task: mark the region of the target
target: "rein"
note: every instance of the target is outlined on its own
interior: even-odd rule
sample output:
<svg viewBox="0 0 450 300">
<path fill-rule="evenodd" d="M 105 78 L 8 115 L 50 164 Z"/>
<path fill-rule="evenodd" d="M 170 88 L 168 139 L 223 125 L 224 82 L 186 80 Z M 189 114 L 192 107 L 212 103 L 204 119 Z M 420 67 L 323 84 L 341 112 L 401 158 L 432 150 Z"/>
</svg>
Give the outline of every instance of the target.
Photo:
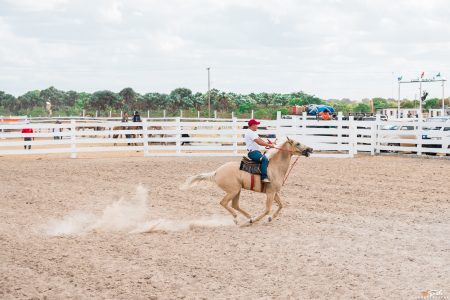
<svg viewBox="0 0 450 300">
<path fill-rule="evenodd" d="M 284 179 L 283 182 L 282 186 L 284 186 L 284 185 L 294 166 L 297 162 L 299 160 L 300 156 L 297 156 L 296 161 L 295 159 L 294 163 L 292 163 L 287 173 L 287 174 Z"/>
<path fill-rule="evenodd" d="M 297 162 L 299 160 L 300 156 L 297 156 L 294 162 L 294 163 L 291 164 L 287 173 L 283 181 L 282 187 L 285 183 L 290 174 L 290 173 Z M 291 153 L 291 154 L 295 152 L 295 151 L 288 150 L 276 147 L 272 147 L 275 149 Z M 268 139 L 269 144 L 271 144 L 273 143 L 269 140 Z"/>
</svg>

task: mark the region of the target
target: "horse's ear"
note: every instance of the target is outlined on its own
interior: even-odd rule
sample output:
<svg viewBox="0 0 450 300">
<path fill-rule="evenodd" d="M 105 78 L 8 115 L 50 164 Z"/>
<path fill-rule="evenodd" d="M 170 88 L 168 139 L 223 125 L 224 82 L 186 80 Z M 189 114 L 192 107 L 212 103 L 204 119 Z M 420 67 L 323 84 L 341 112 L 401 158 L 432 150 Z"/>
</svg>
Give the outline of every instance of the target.
<svg viewBox="0 0 450 300">
<path fill-rule="evenodd" d="M 291 139 L 287 136 L 286 135 L 287 141 L 291 142 Z"/>
</svg>

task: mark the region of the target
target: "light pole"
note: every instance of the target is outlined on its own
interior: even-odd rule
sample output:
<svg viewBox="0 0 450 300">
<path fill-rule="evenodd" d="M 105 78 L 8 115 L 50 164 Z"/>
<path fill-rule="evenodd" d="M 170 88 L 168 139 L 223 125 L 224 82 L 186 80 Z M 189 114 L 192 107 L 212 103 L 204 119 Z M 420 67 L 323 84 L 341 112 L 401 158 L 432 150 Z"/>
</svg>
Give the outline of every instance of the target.
<svg viewBox="0 0 450 300">
<path fill-rule="evenodd" d="M 212 117 L 211 116 L 211 111 L 210 94 L 210 67 L 207 67 L 206 69 L 208 73 L 208 118 Z"/>
</svg>

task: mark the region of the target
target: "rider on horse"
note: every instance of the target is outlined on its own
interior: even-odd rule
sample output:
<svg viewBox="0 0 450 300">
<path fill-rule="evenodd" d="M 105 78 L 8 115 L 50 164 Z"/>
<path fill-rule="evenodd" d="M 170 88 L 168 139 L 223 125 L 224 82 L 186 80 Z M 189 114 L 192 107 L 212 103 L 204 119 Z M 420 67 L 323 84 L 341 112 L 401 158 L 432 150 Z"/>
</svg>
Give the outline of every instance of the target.
<svg viewBox="0 0 450 300">
<path fill-rule="evenodd" d="M 261 180 L 265 183 L 269 183 L 270 181 L 267 174 L 267 169 L 269 161 L 265 155 L 261 153 L 259 146 L 262 146 L 272 148 L 275 146 L 269 143 L 264 142 L 258 135 L 256 131 L 260 122 L 256 121 L 255 119 L 251 119 L 248 123 L 248 129 L 245 133 L 245 142 L 248 152 L 248 157 L 253 161 L 261 163 Z"/>
</svg>

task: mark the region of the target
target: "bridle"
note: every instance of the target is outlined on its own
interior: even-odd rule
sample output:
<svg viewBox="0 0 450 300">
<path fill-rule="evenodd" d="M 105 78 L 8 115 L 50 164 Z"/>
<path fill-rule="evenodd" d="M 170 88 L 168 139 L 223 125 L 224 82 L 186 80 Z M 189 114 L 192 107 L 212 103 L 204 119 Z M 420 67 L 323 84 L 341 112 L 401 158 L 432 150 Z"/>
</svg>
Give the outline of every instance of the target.
<svg viewBox="0 0 450 300">
<path fill-rule="evenodd" d="M 300 156 L 297 156 L 295 160 L 290 166 L 286 175 L 283 181 L 282 187 L 285 183 L 291 172 L 293 168 L 297 162 L 299 160 Z M 276 147 L 272 147 L 275 149 L 282 151 L 288 152 L 292 154 L 296 152 L 295 151 L 289 150 L 284 149 Z M 271 140 L 268 140 L 271 145 L 273 143 L 269 141 Z"/>
</svg>

